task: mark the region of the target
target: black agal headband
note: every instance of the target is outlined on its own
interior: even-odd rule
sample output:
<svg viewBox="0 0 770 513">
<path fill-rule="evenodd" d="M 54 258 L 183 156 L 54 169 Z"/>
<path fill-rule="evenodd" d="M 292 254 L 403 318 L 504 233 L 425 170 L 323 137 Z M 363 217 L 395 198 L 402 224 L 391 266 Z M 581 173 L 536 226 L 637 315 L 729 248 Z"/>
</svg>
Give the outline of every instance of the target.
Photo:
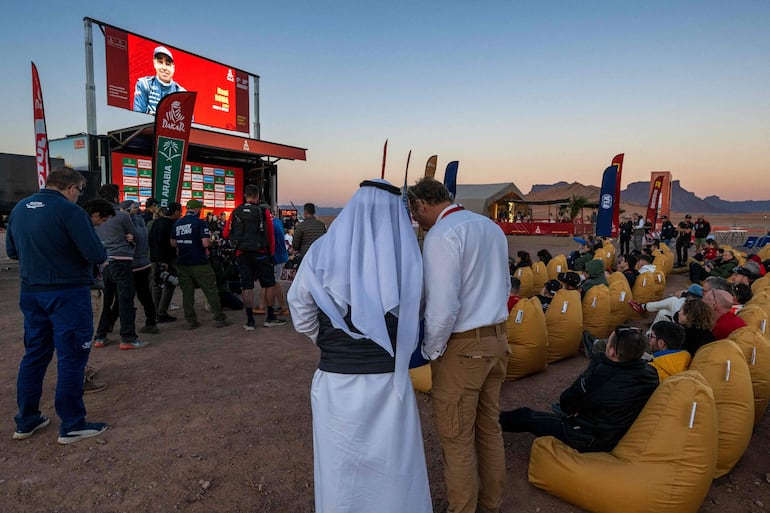
<svg viewBox="0 0 770 513">
<path fill-rule="evenodd" d="M 397 187 L 390 184 L 368 180 L 365 180 L 360 183 L 360 187 L 374 187 L 396 195 L 401 196 L 401 190 Z"/>
</svg>

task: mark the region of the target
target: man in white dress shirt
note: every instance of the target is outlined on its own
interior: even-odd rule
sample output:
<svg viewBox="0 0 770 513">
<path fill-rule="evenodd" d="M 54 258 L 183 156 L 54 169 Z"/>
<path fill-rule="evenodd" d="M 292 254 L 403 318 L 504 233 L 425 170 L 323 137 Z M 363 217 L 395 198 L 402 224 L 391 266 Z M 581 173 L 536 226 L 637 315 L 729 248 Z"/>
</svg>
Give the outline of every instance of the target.
<svg viewBox="0 0 770 513">
<path fill-rule="evenodd" d="M 506 305 L 510 287 L 507 240 L 501 229 L 489 219 L 454 204 L 445 186 L 432 178 L 423 178 L 408 190 L 409 207 L 413 217 L 427 233 L 423 245 L 424 305 L 425 332 L 422 348 L 423 356 L 431 360 L 433 416 L 443 451 L 449 513 L 499 512 L 505 479 L 504 447 L 499 419 L 499 396 L 506 369 L 507 343 L 505 324 L 508 313 Z"/>
</svg>

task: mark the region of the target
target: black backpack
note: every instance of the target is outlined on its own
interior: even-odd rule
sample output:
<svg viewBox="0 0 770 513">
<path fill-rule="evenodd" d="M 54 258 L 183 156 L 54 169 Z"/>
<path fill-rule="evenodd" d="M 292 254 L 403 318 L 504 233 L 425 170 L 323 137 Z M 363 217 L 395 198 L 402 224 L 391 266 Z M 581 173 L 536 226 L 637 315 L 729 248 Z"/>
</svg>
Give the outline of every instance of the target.
<svg viewBox="0 0 770 513">
<path fill-rule="evenodd" d="M 267 233 L 265 207 L 248 203 L 244 203 L 235 210 L 232 215 L 230 239 L 233 246 L 237 249 L 247 251 L 263 251 L 269 247 L 268 235 Z"/>
</svg>

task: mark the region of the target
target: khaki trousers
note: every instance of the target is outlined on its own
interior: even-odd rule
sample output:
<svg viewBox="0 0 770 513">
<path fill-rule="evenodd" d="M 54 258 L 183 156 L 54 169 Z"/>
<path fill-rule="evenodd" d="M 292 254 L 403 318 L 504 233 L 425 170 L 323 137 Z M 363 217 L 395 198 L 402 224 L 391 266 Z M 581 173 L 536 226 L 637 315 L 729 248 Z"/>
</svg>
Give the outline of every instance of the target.
<svg viewBox="0 0 770 513">
<path fill-rule="evenodd" d="M 498 513 L 501 504 L 505 480 L 505 461 L 502 434 L 499 422 L 499 401 L 501 385 L 505 376 L 507 361 L 507 341 L 505 323 L 450 336 L 445 354 L 431 362 L 432 380 L 431 394 L 434 420 L 442 448 L 448 499 L 448 513 Z"/>
</svg>

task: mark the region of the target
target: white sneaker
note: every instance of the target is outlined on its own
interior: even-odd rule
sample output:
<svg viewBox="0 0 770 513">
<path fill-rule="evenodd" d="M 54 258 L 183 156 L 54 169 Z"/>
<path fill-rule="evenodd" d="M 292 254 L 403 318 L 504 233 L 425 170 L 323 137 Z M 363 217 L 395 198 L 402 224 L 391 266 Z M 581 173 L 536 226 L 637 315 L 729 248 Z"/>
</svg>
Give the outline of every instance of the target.
<svg viewBox="0 0 770 513">
<path fill-rule="evenodd" d="M 181 307 L 173 303 L 170 303 L 169 308 L 168 306 L 168 311 L 170 311 L 179 310 L 180 308 Z"/>
<path fill-rule="evenodd" d="M 247 323 L 243 325 L 243 328 L 247 331 L 254 331 L 255 329 L 255 325 L 253 324 Z"/>
</svg>

